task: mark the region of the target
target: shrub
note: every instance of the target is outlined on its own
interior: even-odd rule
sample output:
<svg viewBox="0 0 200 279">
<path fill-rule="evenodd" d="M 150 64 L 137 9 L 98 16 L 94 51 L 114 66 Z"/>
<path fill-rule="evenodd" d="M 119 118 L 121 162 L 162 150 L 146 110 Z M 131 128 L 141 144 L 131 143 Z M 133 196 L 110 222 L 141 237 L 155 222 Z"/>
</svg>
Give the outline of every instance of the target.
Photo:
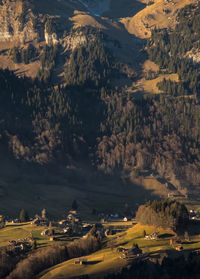
<svg viewBox="0 0 200 279">
<path fill-rule="evenodd" d="M 28 214 L 23 208 L 20 212 L 20 214 L 19 218 L 21 222 L 27 222 L 29 219 Z"/>
</svg>

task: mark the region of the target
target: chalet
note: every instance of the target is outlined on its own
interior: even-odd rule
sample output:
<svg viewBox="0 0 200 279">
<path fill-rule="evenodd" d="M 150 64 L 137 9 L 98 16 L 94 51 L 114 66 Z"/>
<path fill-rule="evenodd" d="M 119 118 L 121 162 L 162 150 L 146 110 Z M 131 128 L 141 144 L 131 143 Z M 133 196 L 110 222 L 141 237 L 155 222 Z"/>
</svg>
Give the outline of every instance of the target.
<svg viewBox="0 0 200 279">
<path fill-rule="evenodd" d="M 70 221 L 75 220 L 75 222 L 78 222 L 76 223 L 80 222 L 80 218 L 76 210 L 70 210 L 68 216 L 67 215 L 67 220 Z"/>
<path fill-rule="evenodd" d="M 55 239 L 55 237 L 51 236 L 49 240 L 52 241 L 56 240 Z"/>
<path fill-rule="evenodd" d="M 182 242 L 181 239 L 177 238 L 173 237 L 175 238 L 170 239 L 170 245 L 173 246 L 181 245 Z"/>
<path fill-rule="evenodd" d="M 23 251 L 28 251 L 28 247 L 26 243 L 21 243 L 20 246 L 20 250 Z"/>
<path fill-rule="evenodd" d="M 41 232 L 41 236 L 45 236 L 49 235 L 50 231 L 49 229 L 46 229 Z"/>
<path fill-rule="evenodd" d="M 80 222 L 80 218 L 78 217 L 77 217 L 74 219 L 75 223 L 79 223 Z"/>
<path fill-rule="evenodd" d="M 199 218 L 196 216 L 191 217 L 192 220 L 197 220 Z"/>
<path fill-rule="evenodd" d="M 82 233 L 85 234 L 89 232 L 91 230 L 92 226 L 91 224 L 84 224 L 82 227 Z"/>
<path fill-rule="evenodd" d="M 92 227 L 92 225 L 88 223 L 84 223 L 86 224 L 83 224 L 82 229 L 90 230 Z"/>
<path fill-rule="evenodd" d="M 105 231 L 105 235 L 107 238 L 110 233 L 110 229 L 106 229 Z"/>
<path fill-rule="evenodd" d="M 183 249 L 182 245 L 178 245 L 178 247 L 177 245 L 175 249 L 178 251 L 182 251 Z"/>
<path fill-rule="evenodd" d="M 69 214 L 73 215 L 77 215 L 77 211 L 75 210 L 71 210 L 70 209 Z"/>
<path fill-rule="evenodd" d="M 130 249 L 128 249 L 127 253 L 130 254 L 137 255 L 141 255 L 142 254 L 142 250 L 137 246 L 138 247 L 134 247 Z"/>
<path fill-rule="evenodd" d="M 174 193 L 168 193 L 168 198 L 173 198 L 174 197 Z"/>
<path fill-rule="evenodd" d="M 120 247 L 118 247 L 117 250 L 118 253 L 121 253 L 126 251 L 126 248 Z"/>
<path fill-rule="evenodd" d="M 145 238 L 145 239 L 150 240 L 157 240 L 158 238 L 158 233 L 155 232 L 150 235 L 146 235 Z"/>
<path fill-rule="evenodd" d="M 195 212 L 195 210 L 191 210 L 190 209 L 189 214 L 190 219 L 195 220 L 199 218 L 200 216 L 199 212 Z"/>
<path fill-rule="evenodd" d="M 32 224 L 37 226 L 41 225 L 40 224 L 39 218 L 34 219 L 31 223 Z"/>
<path fill-rule="evenodd" d="M 32 224 L 38 226 L 48 226 L 49 224 L 49 222 L 47 218 L 38 217 L 34 219 L 31 223 Z"/>
<path fill-rule="evenodd" d="M 131 217 L 124 217 L 123 220 L 125 222 L 132 220 L 131 219 Z"/>
<path fill-rule="evenodd" d="M 75 259 L 74 262 L 74 264 L 80 264 L 78 265 L 86 264 L 88 260 L 86 259 Z"/>
<path fill-rule="evenodd" d="M 64 225 L 65 227 L 68 223 L 68 220 L 61 220 L 60 222 L 59 220 L 59 225 Z"/>
<path fill-rule="evenodd" d="M 113 215 L 113 213 L 107 216 L 107 217 L 109 221 L 112 220 L 120 219 L 119 218 L 119 214 L 115 213 Z"/>
<path fill-rule="evenodd" d="M 71 228 L 69 227 L 65 227 L 63 230 L 64 233 L 67 233 L 71 231 Z"/>
<path fill-rule="evenodd" d="M 70 213 L 67 217 L 68 221 L 71 221 L 73 219 L 73 215 L 71 214 Z"/>
<path fill-rule="evenodd" d="M 136 258 L 141 256 L 142 254 L 142 250 L 137 246 L 129 249 L 126 249 L 122 247 L 119 247 L 117 250 L 117 252 L 121 253 L 121 258 L 125 259 L 129 261 L 131 261 Z"/>
<path fill-rule="evenodd" d="M 27 240 L 29 239 L 26 239 L 17 241 L 12 240 L 14 241 L 9 241 L 9 242 L 13 248 L 17 251 L 22 251 L 26 252 L 30 249 L 30 245 L 31 246 L 29 241 Z"/>
<path fill-rule="evenodd" d="M 137 246 L 135 246 L 135 247 L 127 249 L 123 247 L 118 247 L 117 250 L 118 253 L 124 253 L 128 255 L 131 254 L 135 255 L 142 254 L 142 250 Z"/>
</svg>

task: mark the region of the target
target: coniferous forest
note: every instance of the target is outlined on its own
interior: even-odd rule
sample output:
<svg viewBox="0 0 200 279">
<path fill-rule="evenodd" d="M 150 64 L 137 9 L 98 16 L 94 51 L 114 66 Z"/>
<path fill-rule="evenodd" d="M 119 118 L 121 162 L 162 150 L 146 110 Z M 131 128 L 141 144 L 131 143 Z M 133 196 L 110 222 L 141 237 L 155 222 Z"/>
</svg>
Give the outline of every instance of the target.
<svg viewBox="0 0 200 279">
<path fill-rule="evenodd" d="M 86 48 L 82 47 L 77 49 L 71 54 L 69 66 L 66 70 L 65 77 L 68 85 L 55 87 L 49 82 L 50 74 L 46 74 L 56 62 L 56 48 L 46 47 L 41 57 L 42 67 L 39 78 L 33 81 L 19 78 L 7 70 L 1 70 L 0 82 L 1 86 L 1 127 L 2 141 L 9 143 L 8 147 L 14 154 L 16 158 L 36 162 L 42 164 L 47 163 L 55 159 L 61 161 L 73 158 L 86 158 L 97 168 L 109 173 L 134 167 L 135 170 L 150 169 L 156 172 L 162 177 L 173 175 L 180 177 L 190 182 L 191 187 L 196 184 L 199 179 L 199 157 L 200 131 L 199 127 L 200 115 L 198 89 L 199 72 L 196 65 L 187 60 L 172 61 L 186 49 L 181 49 L 181 43 L 177 47 L 172 37 L 179 33 L 185 25 L 182 21 L 188 19 L 184 16 L 188 9 L 179 12 L 179 22 L 174 33 L 169 34 L 164 30 L 153 32 L 152 37 L 147 44 L 149 57 L 161 66 L 179 73 L 180 83 L 165 80 L 158 86 L 165 90 L 165 85 L 170 91 L 166 88 L 167 95 L 163 94 L 157 96 L 147 95 L 136 97 L 110 85 L 110 80 L 113 75 L 119 75 L 119 66 L 104 45 L 92 42 Z M 168 60 L 166 55 L 158 49 L 165 44 L 161 51 L 175 51 Z M 176 69 L 169 68 L 171 64 L 176 64 Z M 198 8 L 194 18 L 198 17 Z M 199 25 L 190 23 L 194 27 Z M 185 95 L 191 96 L 186 99 Z M 187 50 L 192 47 L 188 45 Z M 184 77 L 184 72 L 188 74 Z"/>
<path fill-rule="evenodd" d="M 200 278 L 200 209 L 199 205 L 200 153 L 200 1 L 185 6 L 177 0 L 145 1 L 133 5 L 134 1 L 109 1 L 55 1 L 19 0 L 0 1 L 0 67 L 0 113 L 0 164 L 2 168 L 0 174 L 0 256 L 0 278 L 12 279 L 51 278 L 99 278 L 111 279 L 138 278 L 182 278 Z M 115 8 L 120 2 L 122 11 L 116 13 Z M 167 23 L 160 23 L 159 18 L 165 17 Z M 7 16 L 10 20 L 5 24 Z"/>
</svg>

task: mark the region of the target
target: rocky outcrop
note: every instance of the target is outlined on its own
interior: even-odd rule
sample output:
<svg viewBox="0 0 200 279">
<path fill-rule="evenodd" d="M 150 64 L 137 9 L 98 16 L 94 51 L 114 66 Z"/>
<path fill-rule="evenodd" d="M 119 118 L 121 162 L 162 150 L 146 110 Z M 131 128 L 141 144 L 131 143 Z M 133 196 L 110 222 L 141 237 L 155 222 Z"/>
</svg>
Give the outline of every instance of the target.
<svg viewBox="0 0 200 279">
<path fill-rule="evenodd" d="M 200 53 L 199 49 L 192 49 L 192 50 L 186 53 L 186 57 L 187 57 L 194 63 L 200 63 Z"/>
<path fill-rule="evenodd" d="M 95 36 L 91 34 L 89 35 L 84 35 L 81 31 L 80 33 L 70 34 L 66 37 L 63 40 L 63 47 L 68 51 L 72 51 L 77 48 L 81 46 L 85 46 L 87 45 L 89 41 L 95 41 L 96 39 L 96 37 Z"/>
<path fill-rule="evenodd" d="M 19 1 L 16 0 L 11 2 L 12 1 L 7 1 L 3 0 L 0 6 L 0 42 L 15 41 L 15 42 L 24 43 L 26 42 L 35 40 L 37 38 L 37 34 L 34 30 L 33 27 L 33 23 L 32 23 L 34 16 L 30 8 L 26 8 L 26 10 L 23 9 L 23 3 Z"/>
<path fill-rule="evenodd" d="M 45 37 L 46 44 L 50 45 L 54 45 L 58 43 L 57 33 L 56 35 L 56 33 L 50 34 L 47 33 L 45 29 L 45 35 L 44 33 Z"/>
</svg>

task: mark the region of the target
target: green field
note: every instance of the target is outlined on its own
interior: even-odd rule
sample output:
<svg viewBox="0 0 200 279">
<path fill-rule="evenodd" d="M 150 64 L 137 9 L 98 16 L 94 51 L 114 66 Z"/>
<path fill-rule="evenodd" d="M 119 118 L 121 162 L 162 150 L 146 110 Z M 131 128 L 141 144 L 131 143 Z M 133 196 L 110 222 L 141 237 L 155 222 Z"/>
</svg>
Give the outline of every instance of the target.
<svg viewBox="0 0 200 279">
<path fill-rule="evenodd" d="M 170 246 L 170 240 L 173 235 L 176 235 L 171 230 L 167 230 L 160 228 L 156 228 L 152 226 L 145 226 L 137 224 L 125 232 L 109 237 L 107 245 L 113 240 L 115 248 L 110 248 L 106 247 L 97 252 L 85 257 L 88 261 L 85 265 L 74 265 L 74 259 L 65 262 L 51 268 L 42 273 L 38 278 L 43 279 L 54 279 L 69 278 L 88 274 L 93 278 L 100 277 L 111 272 L 119 271 L 122 268 L 128 265 L 128 262 L 120 257 L 121 255 L 117 251 L 117 247 L 131 248 L 136 242 L 142 250 L 144 254 L 149 260 L 159 259 L 159 255 L 167 253 L 171 256 L 175 256 L 183 254 L 187 254 L 192 251 L 200 249 L 200 236 L 196 235 L 192 236 L 188 242 L 182 241 L 183 251 L 179 252 Z M 159 236 L 158 240 L 148 240 L 144 239 L 143 235 L 144 229 L 148 235 L 156 231 L 158 232 Z"/>
<path fill-rule="evenodd" d="M 39 227 L 35 226 L 30 223 L 23 223 L 17 224 L 7 223 L 5 228 L 1 229 L 0 232 L 0 247 L 4 247 L 10 244 L 8 242 L 13 240 L 16 241 L 22 240 L 26 238 L 32 238 L 36 240 L 37 242 L 38 247 L 42 247 L 53 243 L 49 241 L 49 237 L 47 236 L 41 236 L 41 232 L 46 228 L 41 226 Z"/>
<path fill-rule="evenodd" d="M 177 234 L 169 229 L 165 229 L 152 226 L 145 226 L 133 220 L 129 222 L 125 222 L 121 221 L 104 223 L 105 228 L 121 229 L 121 232 L 113 235 L 110 235 L 104 240 L 102 248 L 98 251 L 82 258 L 87 259 L 87 264 L 80 265 L 78 264 L 74 265 L 74 258 L 43 271 L 38 277 L 41 279 L 53 279 L 70 278 L 76 276 L 89 275 L 93 278 L 102 277 L 106 274 L 120 270 L 130 264 L 130 262 L 123 258 L 121 253 L 117 252 L 117 248 L 122 247 L 128 249 L 137 244 L 143 253 L 142 257 L 153 261 L 161 259 L 165 255 L 170 255 L 170 257 L 175 257 L 181 255 L 187 255 L 192 251 L 200 250 L 200 226 L 199 221 L 195 221 L 188 229 L 189 237 L 190 239 L 186 241 L 183 235 L 181 237 L 183 250 L 179 252 L 175 250 L 175 247 L 170 246 L 170 239 Z M 19 241 L 28 238 L 34 238 L 37 242 L 37 249 L 58 243 L 61 241 L 66 243 L 73 240 L 73 238 L 67 240 L 62 234 L 60 229 L 55 227 L 56 233 L 55 237 L 58 241 L 50 241 L 48 236 L 41 236 L 41 233 L 46 227 L 35 226 L 29 222 L 18 224 L 7 223 L 5 228 L 0 230 L 0 247 L 4 247 L 8 245 L 11 240 Z M 154 240 L 149 240 L 144 238 L 144 229 L 147 235 L 149 235 L 155 232 L 158 234 L 158 238 Z"/>
</svg>

